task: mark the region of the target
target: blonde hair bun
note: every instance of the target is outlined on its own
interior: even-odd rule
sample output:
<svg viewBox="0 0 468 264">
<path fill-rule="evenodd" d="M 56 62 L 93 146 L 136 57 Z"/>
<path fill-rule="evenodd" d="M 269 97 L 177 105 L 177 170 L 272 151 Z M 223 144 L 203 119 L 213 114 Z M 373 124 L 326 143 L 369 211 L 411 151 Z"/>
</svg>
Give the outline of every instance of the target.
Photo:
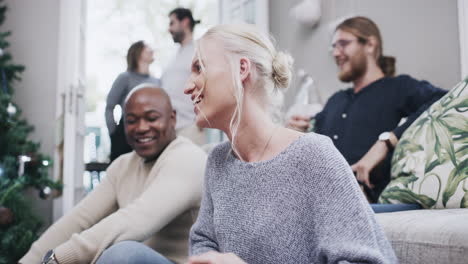
<svg viewBox="0 0 468 264">
<path fill-rule="evenodd" d="M 289 54 L 279 51 L 274 57 L 272 63 L 272 78 L 274 82 L 276 88 L 280 89 L 284 89 L 288 88 L 291 79 L 292 71 L 293 58 Z"/>
</svg>

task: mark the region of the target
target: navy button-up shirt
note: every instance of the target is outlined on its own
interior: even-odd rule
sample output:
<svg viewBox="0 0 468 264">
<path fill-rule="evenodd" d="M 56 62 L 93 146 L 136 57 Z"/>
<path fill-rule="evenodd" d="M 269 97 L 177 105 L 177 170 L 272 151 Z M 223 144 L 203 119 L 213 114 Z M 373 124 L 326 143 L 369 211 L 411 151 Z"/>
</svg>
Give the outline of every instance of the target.
<svg viewBox="0 0 468 264">
<path fill-rule="evenodd" d="M 393 131 L 398 138 L 413 121 L 434 102 L 445 95 L 446 91 L 435 87 L 426 81 L 419 81 L 407 75 L 402 75 L 395 77 L 388 77 L 382 78 L 368 85 L 357 93 L 351 88 L 336 93 L 329 99 L 324 108 L 315 118 L 315 132 L 321 134 L 329 136 L 350 165 L 360 160 L 377 140 L 380 134 L 387 131 Z M 400 119 L 407 117 L 406 122 L 398 126 Z"/>
</svg>

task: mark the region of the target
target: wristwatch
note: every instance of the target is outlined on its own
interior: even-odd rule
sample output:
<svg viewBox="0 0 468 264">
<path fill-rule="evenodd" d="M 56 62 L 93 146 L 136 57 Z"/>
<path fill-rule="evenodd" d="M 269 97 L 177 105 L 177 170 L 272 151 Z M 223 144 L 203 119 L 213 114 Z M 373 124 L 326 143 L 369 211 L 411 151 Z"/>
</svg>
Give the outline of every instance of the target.
<svg viewBox="0 0 468 264">
<path fill-rule="evenodd" d="M 52 249 L 48 251 L 43 258 L 42 263 L 40 264 L 59 264 L 59 262 L 57 260 L 53 249 Z"/>
<path fill-rule="evenodd" d="M 391 141 L 390 136 L 391 136 L 390 132 L 384 132 L 379 135 L 378 140 L 384 142 L 389 150 L 392 150 L 394 147 Z"/>
</svg>

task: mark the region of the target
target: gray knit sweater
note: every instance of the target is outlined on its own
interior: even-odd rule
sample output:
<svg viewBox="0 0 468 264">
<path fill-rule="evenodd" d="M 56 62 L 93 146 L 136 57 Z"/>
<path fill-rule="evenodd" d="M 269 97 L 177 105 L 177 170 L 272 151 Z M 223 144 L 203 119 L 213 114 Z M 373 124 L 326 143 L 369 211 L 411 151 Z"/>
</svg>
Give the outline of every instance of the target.
<svg viewBox="0 0 468 264">
<path fill-rule="evenodd" d="M 291 144 L 282 152 L 271 160 L 251 163 L 242 162 L 232 155 L 230 142 L 219 144 L 209 155 L 206 171 L 204 195 L 198 218 L 190 233 L 190 255 L 196 255 L 213 250 L 221 252 L 233 252 L 249 264 L 262 263 L 398 263 L 396 257 L 381 228 L 377 223 L 370 207 L 361 192 L 349 166 L 327 137 L 311 133 L 302 136 Z"/>
</svg>

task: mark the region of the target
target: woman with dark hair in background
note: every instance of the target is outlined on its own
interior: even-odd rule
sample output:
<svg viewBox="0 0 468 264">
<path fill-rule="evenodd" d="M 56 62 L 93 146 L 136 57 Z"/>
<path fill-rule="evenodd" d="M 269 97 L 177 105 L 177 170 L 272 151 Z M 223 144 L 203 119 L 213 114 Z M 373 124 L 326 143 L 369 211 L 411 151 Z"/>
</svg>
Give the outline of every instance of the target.
<svg viewBox="0 0 468 264">
<path fill-rule="evenodd" d="M 160 80 L 150 76 L 149 69 L 150 64 L 154 61 L 154 53 L 152 49 L 142 41 L 139 41 L 132 44 L 128 50 L 127 55 L 127 71 L 120 74 L 114 82 L 110 91 L 107 97 L 105 115 L 106 123 L 111 140 L 111 147 L 110 160 L 111 162 L 121 155 L 133 151 L 126 141 L 122 118 L 118 124 L 115 123 L 113 112 L 116 105 L 120 105 L 122 107 L 125 99 L 129 92 L 136 86 L 142 83 L 152 83 L 160 87 L 161 83 Z"/>
</svg>

